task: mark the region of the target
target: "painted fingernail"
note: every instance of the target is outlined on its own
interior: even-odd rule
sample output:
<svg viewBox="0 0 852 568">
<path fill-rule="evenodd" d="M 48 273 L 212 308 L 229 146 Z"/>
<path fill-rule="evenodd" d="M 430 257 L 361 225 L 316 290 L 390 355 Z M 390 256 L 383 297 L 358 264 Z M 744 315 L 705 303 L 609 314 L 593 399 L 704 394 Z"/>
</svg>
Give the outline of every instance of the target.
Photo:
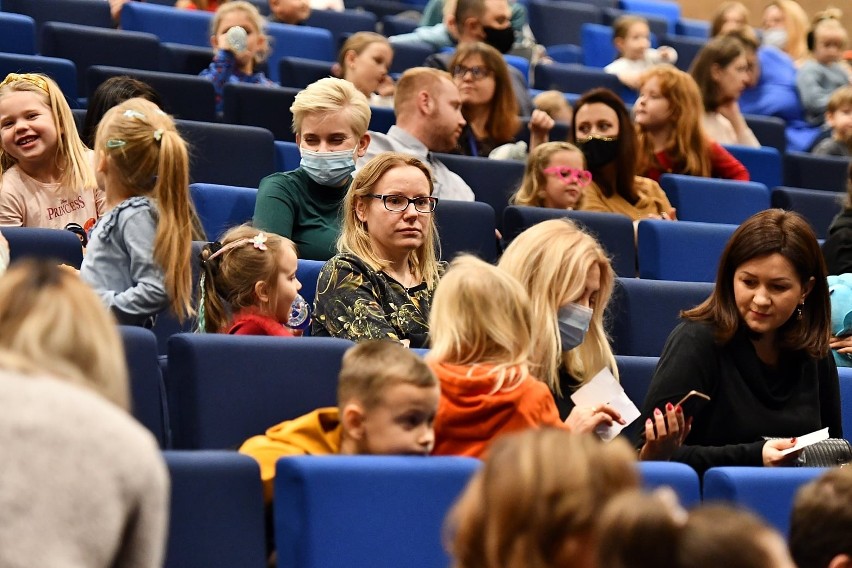
<svg viewBox="0 0 852 568">
<path fill-rule="evenodd" d="M 654 414 L 658 416 L 662 415 L 662 413 L 659 408 L 655 408 L 654 413 Z"/>
<path fill-rule="evenodd" d="M 678 414 L 682 414 L 683 412 L 683 410 L 680 404 L 676 407 L 676 411 Z"/>
<path fill-rule="evenodd" d="M 796 439 L 795 437 L 790 439 L 791 443 L 795 443 L 794 444 L 796 443 Z"/>
<path fill-rule="evenodd" d="M 652 421 L 649 417 L 646 421 L 646 426 L 652 426 Z"/>
<path fill-rule="evenodd" d="M 667 412 L 673 410 L 673 406 L 670 402 L 666 404 L 666 410 Z"/>
</svg>

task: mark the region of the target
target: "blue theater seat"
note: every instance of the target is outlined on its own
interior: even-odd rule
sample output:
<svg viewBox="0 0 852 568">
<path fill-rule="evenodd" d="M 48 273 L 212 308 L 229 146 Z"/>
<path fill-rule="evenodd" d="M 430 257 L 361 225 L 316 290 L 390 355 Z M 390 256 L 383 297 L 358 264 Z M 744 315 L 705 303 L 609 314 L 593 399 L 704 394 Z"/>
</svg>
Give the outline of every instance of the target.
<svg viewBox="0 0 852 568">
<path fill-rule="evenodd" d="M 180 73 L 191 75 L 198 75 L 210 65 L 214 56 L 214 51 L 209 47 L 203 47 L 167 42 L 160 43 L 160 67 L 163 72 Z"/>
<path fill-rule="evenodd" d="M 293 117 L 290 108 L 300 90 L 295 88 L 270 88 L 262 85 L 242 84 L 226 84 L 224 91 L 224 115 L 223 120 L 227 123 L 262 127 L 272 132 L 275 140 L 295 141 L 295 136 L 291 129 Z"/>
<path fill-rule="evenodd" d="M 314 9 L 303 25 L 329 30 L 332 34 L 336 45 L 341 46 L 349 35 L 362 31 L 376 32 L 377 16 L 369 11 L 347 9 L 340 12 L 329 10 Z"/>
<path fill-rule="evenodd" d="M 817 238 L 823 239 L 827 237 L 828 229 L 833 219 L 842 209 L 842 199 L 844 195 L 832 192 L 785 187 L 776 187 L 772 190 L 771 197 L 772 206 L 800 213 L 809 223 L 816 234 Z"/>
<path fill-rule="evenodd" d="M 123 342 L 129 377 L 132 414 L 140 423 L 150 430 L 162 448 L 167 448 L 169 443 L 168 413 L 163 379 L 158 357 L 157 339 L 151 331 L 140 327 L 130 326 L 118 326 Z"/>
<path fill-rule="evenodd" d="M 660 179 L 660 184 L 667 195 L 680 220 L 713 223 L 739 224 L 751 216 L 770 207 L 770 192 L 763 183 L 734 181 L 677 174 L 663 174 Z"/>
<path fill-rule="evenodd" d="M 583 53 L 583 59 L 582 63 L 586 66 L 591 67 L 602 68 L 611 63 L 616 59 L 618 55 L 613 44 L 613 30 L 611 26 L 595 23 L 587 23 L 582 25 L 581 29 L 581 33 Z"/>
<path fill-rule="evenodd" d="M 786 133 L 786 124 L 784 120 L 777 117 L 754 115 L 743 115 L 748 125 L 762 146 L 766 146 L 776 148 L 782 155 L 785 153 L 787 144 Z"/>
<path fill-rule="evenodd" d="M 789 151 L 785 154 L 783 162 L 784 168 L 783 185 L 793 187 L 841 192 L 845 192 L 848 183 L 850 158 L 846 157 L 816 155 L 804 152 Z"/>
<path fill-rule="evenodd" d="M 554 2 L 546 0 L 530 0 L 527 5 L 530 27 L 538 42 L 546 46 L 565 44 L 581 45 L 582 39 L 581 28 L 584 23 L 603 23 L 603 16 L 600 8 L 586 3 L 567 1 Z M 573 90 L 569 92 L 584 92 Z"/>
<path fill-rule="evenodd" d="M 848 438 L 852 437 L 852 367 L 838 367 L 839 382 L 840 387 L 842 424 L 844 437 Z"/>
<path fill-rule="evenodd" d="M 113 24 L 110 12 L 109 4 L 101 0 L 2 0 L 2 11 L 23 14 L 32 18 L 36 25 L 36 39 L 41 41 L 42 27 L 47 21 L 60 22 L 105 28 L 111 28 Z M 41 42 L 36 51 L 44 53 L 44 46 Z"/>
<path fill-rule="evenodd" d="M 481 463 L 478 459 L 459 457 L 364 456 L 312 456 L 283 458 L 278 461 L 275 482 L 275 537 L 279 568 L 317 568 L 335 566 L 369 566 L 373 568 L 418 568 L 447 566 L 450 562 L 442 544 L 442 529 L 447 512 Z"/>
<path fill-rule="evenodd" d="M 425 43 L 418 42 L 414 43 L 392 44 L 394 52 L 394 57 L 389 72 L 393 74 L 400 74 L 409 68 L 422 66 L 426 58 L 434 52 L 434 48 Z"/>
<path fill-rule="evenodd" d="M 781 154 L 775 147 L 761 147 L 757 148 L 735 145 L 725 145 L 724 147 L 738 160 L 745 166 L 749 173 L 751 182 L 760 182 L 769 188 L 781 185 L 783 171 Z"/>
<path fill-rule="evenodd" d="M 662 17 L 668 21 L 669 25 L 667 30 L 667 34 L 675 34 L 677 30 L 677 24 L 681 18 L 681 12 L 680 5 L 676 2 L 661 0 L 619 0 L 619 7 L 625 11 L 631 13 Z"/>
<path fill-rule="evenodd" d="M 280 58 L 286 56 L 307 58 L 331 62 L 335 61 L 337 51 L 333 36 L 329 30 L 305 26 L 291 25 L 279 23 L 269 23 L 265 32 L 272 38 L 272 51 L 268 60 L 268 77 L 278 83 L 280 79 L 278 62 Z"/>
<path fill-rule="evenodd" d="M 300 151 L 298 145 L 294 142 L 276 140 L 274 143 L 276 156 L 275 163 L 275 168 L 277 172 L 283 172 L 295 170 L 299 167 L 301 159 Z"/>
<path fill-rule="evenodd" d="M 0 34 L 0 52 L 7 53 L 15 53 L 29 55 L 36 55 L 36 27 L 35 20 L 31 17 L 27 15 L 8 12 L 0 12 L 0 30 L 2 30 L 2 34 Z"/>
<path fill-rule="evenodd" d="M 496 262 L 497 258 L 496 223 L 495 214 L 493 208 L 488 203 L 459 201 L 446 199 L 440 201 L 434 213 L 441 245 L 441 259 L 451 261 L 456 255 L 464 252 L 473 254 L 488 262 Z"/>
<path fill-rule="evenodd" d="M 142 2 L 127 2 L 121 9 L 121 26 L 122 30 L 150 33 L 156 35 L 161 41 L 191 45 L 201 47 L 210 47 L 210 27 L 214 17 L 213 13 L 202 10 L 191 10 L 177 9 L 173 6 L 165 6 Z"/>
<path fill-rule="evenodd" d="M 626 355 L 616 355 L 616 361 L 619 373 L 619 381 L 628 397 L 636 406 L 641 408 L 658 361 L 658 357 L 650 357 Z M 623 429 L 620 435 L 626 438 L 631 444 L 635 444 L 639 437 L 639 433 L 644 430 L 644 423 L 638 419 Z"/>
<path fill-rule="evenodd" d="M 306 259 L 298 259 L 297 278 L 303 286 L 299 293 L 313 307 L 316 294 L 317 283 L 320 272 L 326 261 L 321 261 Z"/>
<path fill-rule="evenodd" d="M 0 74 L 4 77 L 12 72 L 21 73 L 41 73 L 47 75 L 57 83 L 69 104 L 73 109 L 79 106 L 78 97 L 78 78 L 76 65 L 69 59 L 35 55 L 27 55 L 12 53 L 0 53 Z"/>
<path fill-rule="evenodd" d="M 309 85 L 320 79 L 331 76 L 332 68 L 333 63 L 298 57 L 282 57 L 279 61 L 279 74 L 280 84 L 284 87 L 303 89 Z"/>
<path fill-rule="evenodd" d="M 660 462 L 649 461 L 637 463 L 643 482 L 643 486 L 650 490 L 662 487 L 670 487 L 677 494 L 681 504 L 686 508 L 700 504 L 701 496 L 699 477 L 695 470 L 685 464 L 674 462 Z"/>
<path fill-rule="evenodd" d="M 65 230 L 28 227 L 1 227 L 0 231 L 9 244 L 11 264 L 25 258 L 51 259 L 61 264 L 67 264 L 79 269 L 83 260 L 82 245 L 76 234 Z"/>
<path fill-rule="evenodd" d="M 559 90 L 565 93 L 574 93 L 579 94 L 598 87 L 606 87 L 618 94 L 625 100 L 635 98 L 619 80 L 616 76 L 605 72 L 601 68 L 587 67 L 582 65 L 553 63 L 536 65 L 534 75 L 534 88 L 541 90 Z"/>
<path fill-rule="evenodd" d="M 638 227 L 638 244 L 637 248 L 640 279 L 671 280 L 691 282 L 711 282 L 715 280 L 719 257 L 728 240 L 736 228 L 735 225 L 681 221 L 675 222 L 659 220 L 640 220 Z"/>
<path fill-rule="evenodd" d="M 232 227 L 251 221 L 254 213 L 257 189 L 242 187 L 213 184 L 195 183 L 190 186 L 191 197 L 207 237 L 211 240 L 220 240 L 223 234 Z"/>
</svg>

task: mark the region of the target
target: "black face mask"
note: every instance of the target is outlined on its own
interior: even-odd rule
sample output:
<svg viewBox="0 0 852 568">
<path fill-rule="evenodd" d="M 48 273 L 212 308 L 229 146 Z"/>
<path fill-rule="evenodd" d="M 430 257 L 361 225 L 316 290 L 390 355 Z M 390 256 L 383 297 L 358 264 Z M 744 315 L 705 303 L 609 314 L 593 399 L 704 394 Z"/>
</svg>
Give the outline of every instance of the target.
<svg viewBox="0 0 852 568">
<path fill-rule="evenodd" d="M 485 43 L 495 48 L 502 54 L 504 54 L 511 50 L 515 40 L 514 30 L 510 25 L 504 29 L 499 29 L 486 26 L 482 26 L 485 34 Z"/>
<path fill-rule="evenodd" d="M 618 149 L 618 139 L 611 137 L 602 137 L 593 135 L 583 139 L 578 139 L 577 141 L 586 158 L 589 169 L 597 169 L 611 162 L 617 157 Z"/>
</svg>

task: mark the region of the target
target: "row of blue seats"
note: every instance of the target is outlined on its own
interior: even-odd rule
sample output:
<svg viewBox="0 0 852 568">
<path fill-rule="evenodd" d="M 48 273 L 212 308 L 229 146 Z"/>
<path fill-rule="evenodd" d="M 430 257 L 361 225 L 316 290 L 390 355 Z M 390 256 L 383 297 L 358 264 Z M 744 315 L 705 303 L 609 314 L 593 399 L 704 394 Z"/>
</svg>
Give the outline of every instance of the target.
<svg viewBox="0 0 852 568">
<path fill-rule="evenodd" d="M 447 512 L 481 463 L 473 458 L 434 457 L 430 458 L 380 456 L 287 457 L 278 462 L 273 509 L 278 568 L 324 568 L 330 566 L 370 566 L 376 568 L 439 568 L 451 563 L 445 551 L 443 528 Z M 232 452 L 188 451 L 167 451 L 164 455 L 172 477 L 171 517 L 166 568 L 187 568 L 217 566 L 265 567 L 264 524 L 259 469 L 251 458 Z M 727 502 L 752 509 L 783 534 L 788 533 L 790 512 L 797 489 L 825 472 L 820 468 L 775 468 L 719 467 L 705 472 L 702 489 L 696 471 L 680 463 L 643 462 L 637 465 L 645 490 L 670 487 L 688 509 L 702 502 Z"/>
</svg>

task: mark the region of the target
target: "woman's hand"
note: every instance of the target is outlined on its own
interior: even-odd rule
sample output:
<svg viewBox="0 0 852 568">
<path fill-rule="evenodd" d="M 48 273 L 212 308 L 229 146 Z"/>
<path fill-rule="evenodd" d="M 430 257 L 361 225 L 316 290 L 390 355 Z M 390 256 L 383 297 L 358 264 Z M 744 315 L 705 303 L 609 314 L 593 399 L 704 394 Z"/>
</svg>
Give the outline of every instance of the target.
<svg viewBox="0 0 852 568">
<path fill-rule="evenodd" d="M 535 109 L 532 113 L 528 126 L 530 131 L 530 140 L 529 151 L 531 152 L 539 145 L 548 141 L 550 130 L 554 127 L 555 123 L 554 119 L 550 117 L 547 113 L 539 109 Z"/>
<path fill-rule="evenodd" d="M 682 444 L 689 433 L 691 428 L 691 418 L 687 420 L 680 406 L 676 407 L 668 402 L 665 414 L 659 409 L 655 409 L 653 418 L 647 418 L 645 425 L 645 443 L 642 447 L 639 454 L 640 460 L 649 461 L 667 461 Z"/>
<path fill-rule="evenodd" d="M 832 336 L 830 339 L 829 345 L 831 349 L 837 350 L 837 352 L 841 354 L 845 354 L 852 353 L 852 335 L 841 337 Z"/>
<path fill-rule="evenodd" d="M 800 451 L 795 452 L 782 456 L 781 451 L 794 447 L 796 442 L 796 438 L 789 439 L 783 438 L 781 439 L 768 440 L 764 445 L 762 451 L 762 458 L 764 467 L 775 467 L 788 465 L 793 461 L 798 458 Z"/>
<path fill-rule="evenodd" d="M 598 426 L 603 424 L 609 426 L 615 421 L 621 424 L 625 423 L 619 412 L 607 404 L 603 404 L 593 407 L 575 407 L 571 412 L 565 421 L 566 426 L 574 433 L 584 433 L 593 432 Z"/>
</svg>

